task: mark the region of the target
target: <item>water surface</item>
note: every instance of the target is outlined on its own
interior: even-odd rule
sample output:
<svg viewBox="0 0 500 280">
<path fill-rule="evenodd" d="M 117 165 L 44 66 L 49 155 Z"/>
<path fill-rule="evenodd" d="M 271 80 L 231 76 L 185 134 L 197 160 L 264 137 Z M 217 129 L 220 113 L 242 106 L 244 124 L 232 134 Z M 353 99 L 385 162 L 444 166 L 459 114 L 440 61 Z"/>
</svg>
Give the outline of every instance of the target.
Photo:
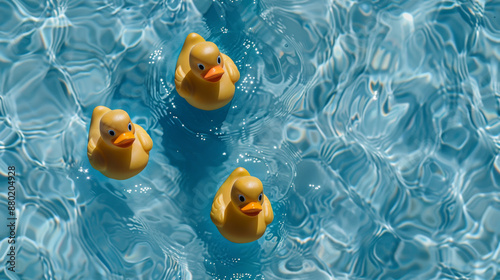
<svg viewBox="0 0 500 280">
<path fill-rule="evenodd" d="M 8 233 L 2 228 L 0 277 L 12 279 L 499 279 L 500 266 L 500 159 L 499 155 L 500 3 L 493 1 L 237 1 L 46 1 L 0 1 L 0 170 L 7 185 L 7 166 L 16 166 L 17 241 L 16 273 L 7 270 Z M 205 112 L 190 107 L 174 90 L 174 66 L 184 38 L 193 31 L 216 43 L 239 66 L 241 77 L 232 103 L 219 111 Z M 87 136 L 93 107 L 100 105 L 123 109 L 153 137 L 154 145 L 148 166 L 139 176 L 123 181 L 110 180 L 91 168 L 86 155 Z M 247 244 L 234 244 L 224 239 L 208 218 L 213 197 L 222 182 L 236 166 L 243 166 L 262 180 L 276 217 L 260 240 Z M 0 218 L 7 221 L 7 195 L 5 187 L 0 195 Z"/>
</svg>

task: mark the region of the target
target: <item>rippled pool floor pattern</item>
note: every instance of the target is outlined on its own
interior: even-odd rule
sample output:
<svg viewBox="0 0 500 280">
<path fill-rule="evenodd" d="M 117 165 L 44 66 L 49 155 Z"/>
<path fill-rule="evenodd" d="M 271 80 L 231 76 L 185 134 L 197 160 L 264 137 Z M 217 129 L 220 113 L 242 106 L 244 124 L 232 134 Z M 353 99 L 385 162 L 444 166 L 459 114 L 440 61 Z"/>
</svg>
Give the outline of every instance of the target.
<svg viewBox="0 0 500 280">
<path fill-rule="evenodd" d="M 7 227 L 0 227 L 0 278 L 17 279 L 500 279 L 500 99 L 500 1 L 305 1 L 279 0 L 51 1 L 4 1 L 0 2 L 0 170 L 3 179 L 0 203 L 0 221 L 7 221 L 7 167 L 14 165 L 17 171 L 16 214 L 18 218 L 15 274 L 5 268 L 9 246 Z M 242 75 L 231 105 L 210 113 L 191 108 L 174 90 L 174 66 L 185 35 L 194 31 L 214 42 L 235 61 Z M 149 165 L 140 175 L 125 181 L 110 180 L 91 168 L 85 153 L 92 108 L 99 105 L 123 109 L 152 136 L 154 144 Z M 208 217 L 214 193 L 230 172 L 240 165 L 262 180 L 276 217 L 261 240 L 247 244 L 234 244 L 222 238 Z"/>
</svg>

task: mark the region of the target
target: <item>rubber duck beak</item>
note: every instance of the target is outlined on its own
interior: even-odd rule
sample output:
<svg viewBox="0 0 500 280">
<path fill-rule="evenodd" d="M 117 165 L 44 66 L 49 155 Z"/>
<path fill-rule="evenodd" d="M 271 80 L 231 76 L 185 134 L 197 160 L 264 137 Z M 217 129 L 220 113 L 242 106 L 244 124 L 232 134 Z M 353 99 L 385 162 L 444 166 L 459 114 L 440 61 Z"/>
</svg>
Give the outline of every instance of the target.
<svg viewBox="0 0 500 280">
<path fill-rule="evenodd" d="M 213 67 L 207 72 L 203 78 L 208 81 L 211 82 L 218 82 L 222 77 L 222 76 L 224 73 L 225 72 L 221 66 L 217 65 L 218 66 Z"/>
<path fill-rule="evenodd" d="M 135 137 L 133 133 L 131 132 L 125 132 L 117 137 L 112 143 L 116 146 L 120 147 L 121 148 L 126 148 L 132 145 L 135 140 Z"/>
<path fill-rule="evenodd" d="M 252 202 L 240 209 L 244 214 L 245 214 L 249 216 L 255 216 L 259 214 L 262 210 L 262 206 L 258 203 L 256 202 Z"/>
</svg>

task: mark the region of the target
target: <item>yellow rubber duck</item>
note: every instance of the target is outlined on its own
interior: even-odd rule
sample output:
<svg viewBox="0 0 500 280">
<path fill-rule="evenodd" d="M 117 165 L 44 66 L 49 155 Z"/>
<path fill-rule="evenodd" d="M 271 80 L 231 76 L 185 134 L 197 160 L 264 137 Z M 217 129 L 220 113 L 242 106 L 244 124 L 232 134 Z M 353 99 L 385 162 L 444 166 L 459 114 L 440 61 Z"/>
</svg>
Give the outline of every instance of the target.
<svg viewBox="0 0 500 280">
<path fill-rule="evenodd" d="M 87 154 L 92 167 L 99 171 L 104 175 L 110 178 L 121 180 L 127 179 L 136 175 L 142 171 L 148 163 L 149 157 L 149 152 L 152 148 L 153 144 L 152 140 L 145 130 L 139 124 L 133 124 L 127 112 L 120 110 L 111 110 L 104 106 L 99 106 L 94 109 L 91 120 L 87 150 Z"/>
<path fill-rule="evenodd" d="M 235 88 L 235 83 L 240 79 L 240 74 L 234 62 L 226 55 L 221 53 L 214 43 L 205 41 L 205 39 L 198 34 L 194 33 L 190 33 L 185 40 L 177 62 L 175 76 L 175 83 L 177 91 L 187 102 L 196 108 L 209 111 L 218 109 L 228 104 L 233 99 Z"/>
<path fill-rule="evenodd" d="M 246 243 L 254 241 L 260 238 L 264 233 L 268 224 L 272 223 L 274 216 L 270 201 L 263 193 L 263 187 L 262 183 L 258 178 L 251 176 L 247 170 L 241 167 L 237 167 L 229 176 L 219 189 L 214 198 L 210 214 L 212 222 L 216 225 L 220 233 L 228 240 L 237 243 Z"/>
</svg>

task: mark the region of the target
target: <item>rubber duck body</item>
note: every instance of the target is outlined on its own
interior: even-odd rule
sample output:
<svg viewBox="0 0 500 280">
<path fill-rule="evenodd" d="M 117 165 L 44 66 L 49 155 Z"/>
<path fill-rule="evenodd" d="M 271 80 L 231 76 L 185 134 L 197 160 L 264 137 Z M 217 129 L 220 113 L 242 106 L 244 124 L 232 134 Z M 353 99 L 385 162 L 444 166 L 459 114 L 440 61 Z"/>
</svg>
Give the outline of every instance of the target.
<svg viewBox="0 0 500 280">
<path fill-rule="evenodd" d="M 209 111 L 221 108 L 228 104 L 233 98 L 235 90 L 235 83 L 240 79 L 240 74 L 232 59 L 226 55 L 221 53 L 218 48 L 214 43 L 205 41 L 199 34 L 191 33 L 186 38 L 177 62 L 175 76 L 175 81 L 177 92 L 191 105 L 199 109 Z"/>
<path fill-rule="evenodd" d="M 153 144 L 152 140 L 145 130 L 139 125 L 132 123 L 128 113 L 122 110 L 111 110 L 104 106 L 99 106 L 94 109 L 91 120 L 87 150 L 87 154 L 92 167 L 99 171 L 104 175 L 113 179 L 122 180 L 130 178 L 141 172 L 147 165 L 149 158 L 149 152 L 152 148 Z"/>
<path fill-rule="evenodd" d="M 238 167 L 229 176 L 219 189 L 215 196 L 210 214 L 213 222 L 217 227 L 220 233 L 228 240 L 235 243 L 246 243 L 254 241 L 260 238 L 264 233 L 267 227 L 273 220 L 273 211 L 269 200 L 263 193 L 263 188 L 262 183 L 258 178 L 251 176 L 243 167 Z"/>
</svg>

